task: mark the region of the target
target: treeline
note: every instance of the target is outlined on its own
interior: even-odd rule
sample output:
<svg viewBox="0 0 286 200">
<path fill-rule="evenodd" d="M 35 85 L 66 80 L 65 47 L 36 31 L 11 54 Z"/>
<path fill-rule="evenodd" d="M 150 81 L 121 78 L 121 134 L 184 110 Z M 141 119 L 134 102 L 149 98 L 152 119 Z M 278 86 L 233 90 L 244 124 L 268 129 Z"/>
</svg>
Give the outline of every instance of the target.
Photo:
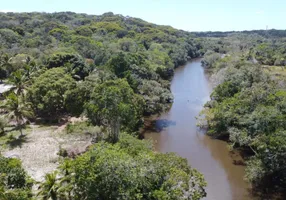
<svg viewBox="0 0 286 200">
<path fill-rule="evenodd" d="M 158 113 L 165 111 L 173 100 L 170 90 L 170 81 L 174 72 L 174 68 L 183 64 L 189 59 L 203 55 L 202 41 L 195 38 L 190 33 L 178 30 L 168 26 L 158 26 L 144 21 L 140 19 L 107 13 L 97 16 L 67 12 L 57 13 L 0 13 L 0 80 L 11 85 L 11 89 L 4 94 L 5 99 L 1 101 L 0 114 L 0 130 L 2 136 L 7 134 L 7 126 L 15 126 L 21 133 L 28 121 L 45 122 L 56 122 L 65 116 L 84 116 L 88 117 L 88 123 L 78 124 L 81 130 L 90 130 L 92 126 L 100 127 L 100 135 L 95 136 L 97 143 L 88 152 L 81 156 L 63 161 L 57 172 L 46 175 L 44 182 L 40 184 L 39 193 L 35 198 L 46 199 L 164 199 L 182 199 L 186 198 L 199 199 L 206 195 L 204 191 L 205 183 L 201 174 L 188 166 L 186 161 L 175 155 L 169 154 L 164 155 L 155 153 L 142 142 L 127 135 L 122 138 L 120 133 L 124 132 L 136 136 L 143 123 L 143 116 Z M 14 165 L 15 159 L 0 158 L 8 164 L 3 170 L 0 166 L 0 181 L 1 199 L 17 200 L 31 199 L 31 190 L 33 183 L 22 169 L 20 163 Z M 65 150 L 60 150 L 59 155 L 66 156 Z M 22 180 L 13 179 L 21 173 Z M 20 172 L 14 173 L 14 167 Z"/>
<path fill-rule="evenodd" d="M 263 30 L 239 31 L 230 31 L 224 32 L 218 31 L 200 32 L 193 32 L 194 36 L 199 37 L 219 37 L 228 37 L 234 34 L 243 34 L 245 35 L 256 34 L 263 37 L 268 38 L 282 38 L 286 37 L 286 30 L 281 30 L 272 29 L 268 30 Z"/>
<path fill-rule="evenodd" d="M 282 36 L 280 37 L 272 36 L 268 37 L 255 31 L 250 31 L 245 33 L 232 33 L 225 37 L 218 37 L 220 38 L 212 37 L 201 38 L 197 40 L 201 41 L 204 52 L 211 51 L 210 52 L 216 52 L 216 53 L 233 55 L 235 54 L 244 56 L 242 57 L 249 61 L 263 65 L 278 66 L 286 66 L 286 37 Z"/>
</svg>

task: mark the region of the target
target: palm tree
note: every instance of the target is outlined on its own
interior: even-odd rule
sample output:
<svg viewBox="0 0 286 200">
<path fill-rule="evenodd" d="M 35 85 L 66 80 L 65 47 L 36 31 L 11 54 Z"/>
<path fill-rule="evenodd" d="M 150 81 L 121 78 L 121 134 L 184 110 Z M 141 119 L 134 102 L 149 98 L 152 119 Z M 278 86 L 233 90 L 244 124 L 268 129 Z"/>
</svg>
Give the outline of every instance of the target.
<svg viewBox="0 0 286 200">
<path fill-rule="evenodd" d="M 9 59 L 10 60 L 8 55 L 6 54 L 2 55 L 1 54 L 0 63 L 0 83 L 2 83 L 2 79 L 8 78 L 7 77 L 9 73 L 9 70 L 11 70 L 11 64 L 9 63 Z"/>
<path fill-rule="evenodd" d="M 0 199 L 3 200 L 7 200 L 8 199 L 5 193 L 5 190 L 3 186 L 0 186 Z"/>
<path fill-rule="evenodd" d="M 27 58 L 26 64 L 24 64 L 22 68 L 20 70 L 16 70 L 16 71 L 10 74 L 8 81 L 13 87 L 10 89 L 17 92 L 15 93 L 18 95 L 23 95 L 26 87 L 29 83 L 32 76 L 34 76 L 39 69 L 38 65 L 33 61 L 31 61 Z"/>
<path fill-rule="evenodd" d="M 24 74 L 27 82 L 28 81 L 29 81 L 30 78 L 39 70 L 39 66 L 38 65 L 37 66 L 35 62 L 31 61 L 29 62 L 23 66 Z"/>
<path fill-rule="evenodd" d="M 26 56 L 26 61 L 22 68 L 23 70 L 23 75 L 25 76 L 26 80 L 27 83 L 31 78 L 31 77 L 35 75 L 38 70 L 39 72 L 39 67 L 36 63 L 35 61 L 31 60 L 32 59 L 28 56 L 27 58 Z"/>
<path fill-rule="evenodd" d="M 27 104 L 23 101 L 23 97 L 19 96 L 18 96 L 13 92 L 11 92 L 7 97 L 4 103 L 4 104 L 1 105 L 0 108 L 3 108 L 9 114 L 7 114 L 9 119 L 16 120 L 18 130 L 20 131 L 21 135 L 22 136 L 23 136 L 22 132 L 22 128 L 23 124 L 28 120 L 26 119 L 33 116 L 33 114 L 32 109 L 31 109 L 29 104 Z"/>
<path fill-rule="evenodd" d="M 26 83 L 27 79 L 25 75 L 24 75 L 22 71 L 18 70 L 14 72 L 13 72 L 9 78 L 8 82 L 14 86 L 10 89 L 17 92 L 16 93 L 18 96 L 21 95 L 23 96 L 24 94 L 24 90 L 26 87 Z"/>
<path fill-rule="evenodd" d="M 73 172 L 72 174 L 72 164 L 70 160 L 68 159 L 66 159 L 61 165 L 60 167 L 59 167 L 63 176 L 60 180 L 59 184 L 60 184 L 58 192 L 60 193 L 61 200 L 62 199 L 72 199 L 72 196 L 74 187 L 75 177 Z"/>
<path fill-rule="evenodd" d="M 7 72 L 4 66 L 0 65 L 0 83 L 3 83 L 3 78 L 4 80 L 7 76 Z"/>
<path fill-rule="evenodd" d="M 6 118 L 4 117 L 6 116 L 1 115 L 0 118 L 0 135 L 4 133 L 4 129 L 6 126 L 8 122 Z"/>
<path fill-rule="evenodd" d="M 57 200 L 58 198 L 58 191 L 59 185 L 57 181 L 57 171 L 54 171 L 54 172 L 46 174 L 45 177 L 45 181 L 42 183 L 41 184 L 39 188 L 40 188 L 40 190 L 37 196 L 39 196 L 44 200 L 52 199 L 53 200 Z"/>
</svg>

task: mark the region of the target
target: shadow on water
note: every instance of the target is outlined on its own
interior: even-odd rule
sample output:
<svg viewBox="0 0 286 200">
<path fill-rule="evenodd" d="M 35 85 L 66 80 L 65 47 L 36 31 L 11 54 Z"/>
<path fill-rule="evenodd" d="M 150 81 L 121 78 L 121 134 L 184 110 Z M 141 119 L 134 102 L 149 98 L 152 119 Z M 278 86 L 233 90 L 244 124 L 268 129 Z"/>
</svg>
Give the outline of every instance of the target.
<svg viewBox="0 0 286 200">
<path fill-rule="evenodd" d="M 154 126 L 157 132 L 160 132 L 165 129 L 171 126 L 175 126 L 176 124 L 176 122 L 171 120 L 164 119 L 161 119 L 157 120 L 153 122 L 154 124 Z"/>
<path fill-rule="evenodd" d="M 172 126 L 176 126 L 176 121 L 165 119 L 161 119 L 157 116 L 153 115 L 155 116 L 151 116 L 144 119 L 144 125 L 142 129 L 140 131 L 141 138 L 144 139 L 144 134 L 147 133 L 151 133 L 149 132 L 155 133 L 159 133 L 164 130 Z"/>
</svg>

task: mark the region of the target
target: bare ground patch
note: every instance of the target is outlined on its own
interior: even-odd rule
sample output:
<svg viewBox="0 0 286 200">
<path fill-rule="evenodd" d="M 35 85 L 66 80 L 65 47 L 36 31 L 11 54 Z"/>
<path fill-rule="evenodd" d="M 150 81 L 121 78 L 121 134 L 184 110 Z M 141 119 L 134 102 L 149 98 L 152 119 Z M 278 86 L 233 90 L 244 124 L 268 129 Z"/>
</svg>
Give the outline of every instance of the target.
<svg viewBox="0 0 286 200">
<path fill-rule="evenodd" d="M 86 148 L 91 144 L 91 137 L 88 135 L 76 135 L 66 134 L 65 131 L 66 124 L 59 126 L 42 127 L 35 125 L 31 125 L 32 131 L 24 137 L 25 141 L 21 145 L 11 149 L 5 149 L 2 154 L 7 157 L 16 157 L 22 160 L 23 166 L 27 172 L 34 180 L 39 181 L 43 181 L 45 174 L 54 171 L 58 167 L 60 158 L 58 154 L 60 148 L 71 149 L 74 151 L 81 151 Z"/>
</svg>

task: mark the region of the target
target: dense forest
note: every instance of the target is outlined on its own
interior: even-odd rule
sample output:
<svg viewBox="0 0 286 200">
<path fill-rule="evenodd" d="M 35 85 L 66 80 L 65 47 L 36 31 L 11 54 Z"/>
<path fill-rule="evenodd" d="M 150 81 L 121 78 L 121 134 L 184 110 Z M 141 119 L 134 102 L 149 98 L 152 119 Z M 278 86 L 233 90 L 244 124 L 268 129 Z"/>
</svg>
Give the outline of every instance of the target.
<svg viewBox="0 0 286 200">
<path fill-rule="evenodd" d="M 1 80 L 11 86 L 10 90 L 2 94 L 0 126 L 3 148 L 15 140 L 25 139 L 25 133 L 29 128 L 29 123 L 43 124 L 58 123 L 68 116 L 78 117 L 85 116 L 88 120 L 68 125 L 67 130 L 69 138 L 74 134 L 92 134 L 92 143 L 87 153 L 68 153 L 66 149 L 60 148 L 58 153 L 61 157 L 58 170 L 47 174 L 42 182 L 33 181 L 23 169 L 20 161 L 15 158 L 0 157 L 1 165 L 0 169 L 1 179 L 0 183 L 1 199 L 68 199 L 200 199 L 206 195 L 204 189 L 206 184 L 201 174 L 188 166 L 187 161 L 173 154 L 154 153 L 149 143 L 132 137 L 139 137 L 139 129 L 143 124 L 143 117 L 165 111 L 173 100 L 170 90 L 170 82 L 175 68 L 185 63 L 189 59 L 203 55 L 200 41 L 195 39 L 190 33 L 167 26 L 158 26 L 144 21 L 140 19 L 107 13 L 100 16 L 63 12 L 50 14 L 44 13 L 0 13 L 0 52 Z M 12 136 L 13 130 L 19 130 L 20 136 Z M 32 191 L 32 185 L 38 187 L 37 191 Z"/>
<path fill-rule="evenodd" d="M 140 19 L 107 13 L 99 16 L 64 12 L 58 13 L 0 13 L 0 85 L 8 84 L 10 89 L 0 94 L 0 136 L 1 152 L 18 141 L 24 141 L 33 124 L 44 126 L 60 123 L 71 117 L 82 119 L 74 123 L 66 123 L 64 138 L 72 138 L 76 135 L 88 135 L 92 142 L 82 151 L 76 152 L 60 147 L 58 151 L 59 156 L 57 169 L 47 173 L 42 181 L 34 180 L 24 169 L 19 158 L 0 156 L 0 199 L 11 200 L 44 199 L 151 199 L 171 200 L 184 199 L 199 200 L 206 196 L 206 183 L 202 174 L 189 166 L 186 160 L 172 153 L 165 154 L 154 152 L 151 144 L 147 141 L 137 139 L 140 135 L 140 129 L 144 124 L 144 117 L 167 111 L 173 101 L 173 97 L 170 90 L 170 82 L 174 74 L 174 69 L 186 63 L 189 59 L 203 57 L 202 64 L 215 80 L 213 94 L 202 112 L 200 125 L 206 127 L 210 136 L 229 141 L 231 149 L 240 150 L 246 159 L 246 179 L 256 188 L 265 188 L 263 192 L 285 193 L 286 175 L 286 89 L 285 81 L 286 51 L 286 31 L 281 30 L 230 32 L 196 32 L 192 33 L 175 29 L 169 26 L 161 26 L 146 22 Z"/>
</svg>

